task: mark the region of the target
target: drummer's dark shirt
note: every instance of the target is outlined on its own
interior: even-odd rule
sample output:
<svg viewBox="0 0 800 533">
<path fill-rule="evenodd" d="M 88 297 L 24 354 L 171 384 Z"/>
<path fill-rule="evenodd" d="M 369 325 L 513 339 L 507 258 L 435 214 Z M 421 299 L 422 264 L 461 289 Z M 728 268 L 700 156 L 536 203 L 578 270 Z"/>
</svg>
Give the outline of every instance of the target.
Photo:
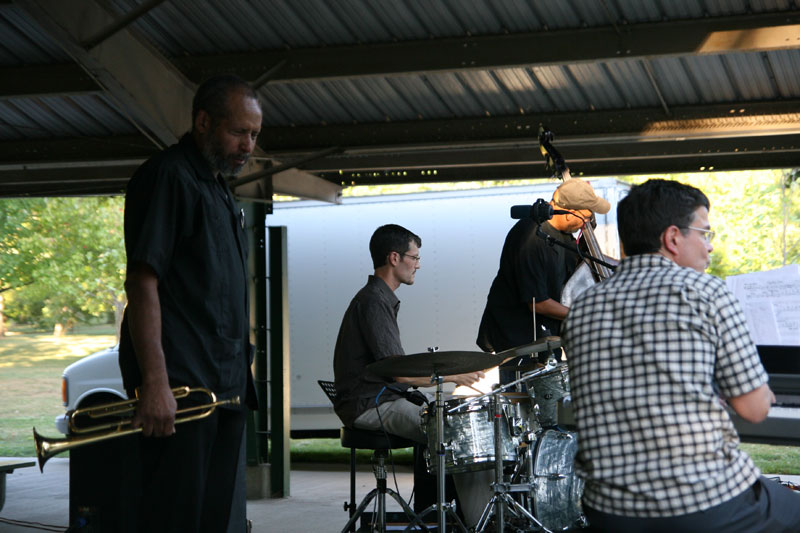
<svg viewBox="0 0 800 533">
<path fill-rule="evenodd" d="M 395 388 L 405 390 L 409 386 L 372 375 L 366 368 L 368 364 L 392 355 L 405 355 L 401 344 L 397 318 L 400 302 L 394 293 L 381 278 L 370 275 L 367 283 L 353 298 L 342 320 L 334 352 L 334 370 L 337 398 L 334 407 L 337 414 L 344 424 L 351 427 L 356 418 L 367 410 L 376 406 L 375 400 L 380 392 L 379 403 L 397 399 L 401 396 L 388 388 L 381 393 L 384 386 L 388 384 Z"/>
<path fill-rule="evenodd" d="M 162 343 L 171 386 L 205 387 L 215 392 L 220 399 L 239 395 L 254 407 L 255 398 L 250 371 L 249 312 L 247 286 L 247 241 L 242 215 L 235 207 L 227 185 L 215 177 L 189 133 L 179 142 L 144 163 L 130 180 L 126 196 L 124 230 L 128 265 L 137 262 L 148 264 L 157 275 L 162 324 Z M 125 388 L 129 395 L 140 385 L 141 378 L 128 328 L 126 314 L 121 330 L 120 363 Z"/>
<path fill-rule="evenodd" d="M 563 287 L 576 268 L 577 256 L 558 245 L 549 245 L 546 240 L 536 234 L 536 222 L 528 217 L 516 223 L 508 233 L 502 250 L 498 272 L 491 286 L 479 328 L 477 344 L 484 351 L 501 351 L 534 342 L 533 317 L 529 306 L 533 300 L 539 302 L 549 299 L 560 301 Z M 561 321 L 536 313 L 537 338 L 547 335 L 559 335 Z M 541 224 L 543 231 L 557 240 L 574 247 L 576 242 L 572 235 L 556 230 L 547 221 Z"/>
</svg>

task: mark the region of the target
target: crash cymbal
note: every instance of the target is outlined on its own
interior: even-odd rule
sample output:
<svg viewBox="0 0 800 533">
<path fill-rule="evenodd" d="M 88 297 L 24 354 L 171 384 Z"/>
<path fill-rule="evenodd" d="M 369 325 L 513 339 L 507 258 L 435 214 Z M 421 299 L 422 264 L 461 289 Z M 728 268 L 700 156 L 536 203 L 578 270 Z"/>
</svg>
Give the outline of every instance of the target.
<svg viewBox="0 0 800 533">
<path fill-rule="evenodd" d="M 454 351 L 440 351 L 406 355 L 389 356 L 366 366 L 372 374 L 383 377 L 422 377 L 436 375 L 440 376 L 481 371 L 499 365 L 502 360 L 495 355 L 482 352 Z"/>
<path fill-rule="evenodd" d="M 536 340 L 534 343 L 513 348 L 497 353 L 496 355 L 506 361 L 517 357 L 529 355 L 536 353 L 548 351 L 559 348 L 561 345 L 561 339 L 557 336 L 547 336 Z"/>
</svg>

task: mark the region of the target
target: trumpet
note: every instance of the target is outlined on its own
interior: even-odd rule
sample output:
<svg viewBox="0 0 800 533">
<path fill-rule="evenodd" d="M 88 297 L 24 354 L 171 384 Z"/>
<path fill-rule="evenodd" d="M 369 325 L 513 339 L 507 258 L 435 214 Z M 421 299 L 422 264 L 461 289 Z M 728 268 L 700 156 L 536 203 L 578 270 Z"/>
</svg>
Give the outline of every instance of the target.
<svg viewBox="0 0 800 533">
<path fill-rule="evenodd" d="M 142 431 L 141 427 L 131 427 L 131 419 L 139 401 L 137 388 L 137 398 L 118 402 L 108 403 L 72 411 L 68 413 L 68 423 L 72 436 L 62 439 L 44 437 L 33 428 L 33 433 L 38 463 L 41 472 L 46 461 L 50 458 L 69 449 L 137 433 Z M 172 393 L 176 400 L 187 397 L 193 393 L 203 393 L 210 399 L 205 403 L 176 410 L 175 424 L 201 419 L 210 415 L 220 405 L 237 405 L 241 402 L 239 396 L 223 400 L 217 400 L 215 393 L 206 388 L 185 386 L 173 388 Z M 111 417 L 126 417 L 114 422 L 86 427 L 81 427 L 75 420 L 81 416 L 96 419 Z"/>
</svg>

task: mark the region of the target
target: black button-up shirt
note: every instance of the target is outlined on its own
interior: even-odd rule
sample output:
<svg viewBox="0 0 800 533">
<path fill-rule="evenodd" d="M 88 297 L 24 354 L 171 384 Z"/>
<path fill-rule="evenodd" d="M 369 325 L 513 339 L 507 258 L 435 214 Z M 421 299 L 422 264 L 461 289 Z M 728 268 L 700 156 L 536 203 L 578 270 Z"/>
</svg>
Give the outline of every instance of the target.
<svg viewBox="0 0 800 533">
<path fill-rule="evenodd" d="M 401 344 L 397 318 L 400 302 L 394 293 L 382 279 L 371 275 L 366 285 L 355 295 L 343 317 L 334 352 L 334 369 L 337 397 L 334 408 L 337 414 L 346 426 L 351 426 L 356 418 L 366 410 L 376 406 L 375 399 L 380 394 L 380 403 L 401 398 L 398 394 L 388 388 L 381 393 L 384 386 L 388 384 L 397 389 L 406 390 L 408 386 L 373 375 L 367 371 L 366 365 L 392 355 L 405 355 Z"/>
<path fill-rule="evenodd" d="M 480 325 L 477 343 L 484 351 L 500 351 L 532 343 L 535 337 L 559 334 L 561 321 L 536 313 L 536 324 L 539 331 L 534 336 L 533 317 L 530 306 L 533 301 L 539 302 L 549 299 L 560 301 L 563 287 L 576 268 L 577 256 L 560 246 L 548 244 L 546 240 L 536 234 L 537 223 L 528 217 L 516 223 L 508 233 L 502 250 L 498 272 L 491 286 Z M 557 230 L 545 221 L 541 226 L 544 232 L 564 244 L 575 247 L 575 240 L 571 234 Z M 542 331 L 542 327 L 547 328 L 547 332 Z"/>
<path fill-rule="evenodd" d="M 128 265 L 138 262 L 148 264 L 156 272 L 162 319 L 162 342 L 171 386 L 207 387 L 222 398 L 238 395 L 244 399 L 248 388 L 250 356 L 247 280 L 247 240 L 240 214 L 236 209 L 227 186 L 214 176 L 191 136 L 187 134 L 179 142 L 144 163 L 128 183 L 125 207 L 125 240 Z M 130 395 L 141 379 L 126 321 L 121 331 L 120 364 L 126 389 Z"/>
</svg>

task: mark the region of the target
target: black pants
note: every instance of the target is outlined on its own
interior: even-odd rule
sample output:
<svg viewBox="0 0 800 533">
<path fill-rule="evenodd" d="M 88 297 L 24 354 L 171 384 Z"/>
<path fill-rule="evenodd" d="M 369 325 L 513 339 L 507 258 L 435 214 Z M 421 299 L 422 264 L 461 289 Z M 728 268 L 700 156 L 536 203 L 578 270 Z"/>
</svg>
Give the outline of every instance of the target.
<svg viewBox="0 0 800 533">
<path fill-rule="evenodd" d="M 603 513 L 584 506 L 591 532 L 661 533 L 800 533 L 800 494 L 762 476 L 754 485 L 739 495 L 726 502 L 703 511 L 673 517 L 655 518 L 634 518 Z"/>
<path fill-rule="evenodd" d="M 174 435 L 167 438 L 140 438 L 141 479 L 139 532 L 200 532 L 219 533 L 227 530 L 235 484 L 237 468 L 245 424 L 245 411 L 218 408 L 208 418 L 179 424 Z"/>
</svg>

